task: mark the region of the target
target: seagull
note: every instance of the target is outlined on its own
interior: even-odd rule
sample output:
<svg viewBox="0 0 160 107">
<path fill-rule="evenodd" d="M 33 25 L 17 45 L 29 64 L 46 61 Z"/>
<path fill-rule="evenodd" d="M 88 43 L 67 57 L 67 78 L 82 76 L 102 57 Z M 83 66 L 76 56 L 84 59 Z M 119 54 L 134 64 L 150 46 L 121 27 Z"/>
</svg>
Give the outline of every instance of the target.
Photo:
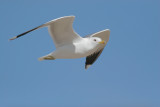
<svg viewBox="0 0 160 107">
<path fill-rule="evenodd" d="M 70 59 L 86 57 L 85 68 L 86 69 L 88 69 L 96 60 L 99 57 L 107 43 L 109 39 L 110 31 L 109 29 L 106 29 L 90 35 L 88 35 L 84 37 L 79 36 L 73 29 L 72 25 L 74 20 L 75 16 L 64 16 L 50 21 L 32 29 L 27 31 L 12 38 L 9 40 L 13 40 L 22 36 L 28 33 L 38 29 L 40 28 L 47 27 L 56 48 L 57 49 L 47 55 L 43 56 L 39 58 L 40 61 L 45 60 L 66 59 Z"/>
</svg>

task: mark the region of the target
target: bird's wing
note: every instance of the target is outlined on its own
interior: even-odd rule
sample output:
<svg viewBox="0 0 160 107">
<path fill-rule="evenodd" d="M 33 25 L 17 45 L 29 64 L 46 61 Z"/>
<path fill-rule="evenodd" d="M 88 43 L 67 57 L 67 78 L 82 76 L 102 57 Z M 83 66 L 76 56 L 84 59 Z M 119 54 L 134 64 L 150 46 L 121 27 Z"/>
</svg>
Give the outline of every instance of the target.
<svg viewBox="0 0 160 107">
<path fill-rule="evenodd" d="M 75 32 L 74 31 L 72 27 L 72 26 L 75 16 L 66 16 L 64 17 L 58 18 L 50 21 L 46 23 L 32 29 L 27 31 L 12 38 L 9 40 L 13 40 L 20 37 L 33 31 L 43 27 L 48 27 L 50 34 L 54 42 L 56 47 L 58 47 L 66 44 L 71 43 L 77 40 L 78 39 L 83 39 Z"/>
<path fill-rule="evenodd" d="M 48 25 L 48 29 L 51 36 L 53 40 L 56 47 L 59 47 L 67 44 L 72 43 L 78 39 L 83 39 L 73 30 L 72 25 L 75 17 L 73 16 L 64 16 L 66 17 L 62 17 L 51 21 L 45 24 L 47 27 Z"/>
<path fill-rule="evenodd" d="M 104 48 L 102 49 L 101 50 L 94 53 L 86 57 L 85 68 L 86 69 L 88 69 L 96 60 L 100 55 L 102 52 Z"/>
<path fill-rule="evenodd" d="M 110 34 L 110 30 L 108 29 L 106 29 L 101 31 L 88 35 L 87 35 L 83 38 L 94 37 L 98 37 L 105 41 L 107 43 L 109 39 Z"/>
<path fill-rule="evenodd" d="M 93 34 L 92 35 L 88 35 L 85 37 L 98 37 L 105 41 L 106 43 L 105 45 L 103 45 L 99 46 L 99 49 L 94 53 L 86 57 L 85 68 L 86 69 L 88 69 L 96 60 L 100 55 L 102 52 L 104 48 L 107 43 L 109 39 L 110 31 L 111 30 L 107 29 Z"/>
</svg>

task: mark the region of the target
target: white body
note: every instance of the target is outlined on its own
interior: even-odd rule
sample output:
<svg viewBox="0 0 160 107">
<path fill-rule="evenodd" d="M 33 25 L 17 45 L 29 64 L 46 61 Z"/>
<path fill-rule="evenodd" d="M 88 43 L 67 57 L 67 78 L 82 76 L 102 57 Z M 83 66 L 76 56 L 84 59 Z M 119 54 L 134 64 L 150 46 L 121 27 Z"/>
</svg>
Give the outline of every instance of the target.
<svg viewBox="0 0 160 107">
<path fill-rule="evenodd" d="M 62 46 L 57 49 L 53 52 L 48 55 L 50 55 L 54 57 L 56 59 L 69 59 L 78 58 L 85 57 L 90 55 L 96 51 L 97 51 L 97 46 L 98 48 L 97 44 L 93 45 L 89 45 L 91 44 L 87 38 L 83 38 L 83 39 L 77 42 L 67 45 Z"/>
<path fill-rule="evenodd" d="M 39 60 L 52 59 L 69 59 L 85 57 L 90 55 L 98 50 L 102 48 L 104 48 L 105 45 L 103 44 L 98 44 L 103 40 L 101 38 L 94 36 L 95 35 L 97 35 L 97 33 L 94 34 L 93 33 L 93 37 L 87 38 L 83 38 L 78 35 L 73 29 L 72 25 L 75 17 L 73 16 L 65 16 L 67 17 L 62 17 L 48 22 L 41 27 L 43 27 L 47 26 L 52 39 L 53 39 L 54 43 L 56 47 L 56 50 L 49 54 L 40 58 L 39 59 Z M 110 31 L 108 30 L 104 30 L 104 31 L 98 32 L 99 35 L 101 35 L 101 32 L 103 32 L 103 36 L 105 31 L 107 34 Z M 102 37 L 105 41 L 105 42 L 108 41 L 109 37 L 107 39 Z M 92 40 L 94 39 L 92 38 L 96 38 L 97 40 L 96 42 Z"/>
<path fill-rule="evenodd" d="M 56 50 L 45 56 L 39 58 L 39 60 L 45 60 L 64 59 L 70 59 L 77 58 L 86 57 L 86 61 L 85 66 L 86 70 L 91 64 L 95 63 L 94 62 L 99 56 L 103 50 L 109 39 L 110 31 L 109 29 L 104 30 L 93 34 L 85 37 L 81 37 L 73 30 L 72 25 L 75 17 L 73 16 L 67 16 L 56 19 L 55 19 L 37 27 L 27 31 L 12 38 L 9 40 L 13 40 L 22 36 L 37 29 L 44 27 L 48 27 L 49 32 L 51 36 L 56 47 Z"/>
</svg>

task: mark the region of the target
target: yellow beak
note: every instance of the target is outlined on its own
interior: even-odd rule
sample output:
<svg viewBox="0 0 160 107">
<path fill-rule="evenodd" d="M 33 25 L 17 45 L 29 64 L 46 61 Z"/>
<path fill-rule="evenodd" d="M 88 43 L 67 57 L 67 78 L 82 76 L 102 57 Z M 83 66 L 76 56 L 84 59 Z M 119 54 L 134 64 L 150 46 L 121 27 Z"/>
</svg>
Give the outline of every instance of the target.
<svg viewBox="0 0 160 107">
<path fill-rule="evenodd" d="M 99 44 L 106 44 L 106 43 L 103 39 L 100 43 L 99 41 Z"/>
</svg>

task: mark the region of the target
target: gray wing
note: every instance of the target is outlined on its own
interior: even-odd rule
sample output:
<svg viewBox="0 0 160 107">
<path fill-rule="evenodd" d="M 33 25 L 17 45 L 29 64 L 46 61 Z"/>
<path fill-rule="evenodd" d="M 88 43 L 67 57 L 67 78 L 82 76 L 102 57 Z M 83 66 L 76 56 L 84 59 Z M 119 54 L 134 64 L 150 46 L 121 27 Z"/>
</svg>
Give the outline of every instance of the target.
<svg viewBox="0 0 160 107">
<path fill-rule="evenodd" d="M 96 52 L 86 57 L 85 69 L 87 69 L 95 62 L 102 52 L 104 48 L 106 45 L 99 47 L 99 50 Z M 85 36 L 85 38 L 92 37 L 98 37 L 105 41 L 107 45 L 107 43 L 109 39 L 110 31 L 111 30 L 107 29 L 102 31 L 89 35 Z"/>
<path fill-rule="evenodd" d="M 105 41 L 107 43 L 109 41 L 110 31 L 109 29 L 106 29 L 92 34 L 87 35 L 83 38 L 94 37 L 98 37 Z"/>
<path fill-rule="evenodd" d="M 64 17 L 60 17 L 62 18 L 55 19 L 45 24 L 47 27 L 48 25 L 49 32 L 53 40 L 56 47 L 56 48 L 64 45 L 73 43 L 74 40 L 81 39 L 81 37 L 74 31 L 72 26 L 75 16 L 66 16 Z"/>
<path fill-rule="evenodd" d="M 9 40 L 13 40 L 29 33 L 40 28 L 44 27 L 48 27 L 49 31 L 50 34 L 53 40 L 56 47 L 57 47 L 68 44 L 73 43 L 74 40 L 81 39 L 81 38 L 73 29 L 72 25 L 75 17 L 73 16 L 66 16 L 64 17 L 58 18 L 50 21 L 44 24 L 39 26 L 27 31 L 12 38 Z"/>
</svg>

